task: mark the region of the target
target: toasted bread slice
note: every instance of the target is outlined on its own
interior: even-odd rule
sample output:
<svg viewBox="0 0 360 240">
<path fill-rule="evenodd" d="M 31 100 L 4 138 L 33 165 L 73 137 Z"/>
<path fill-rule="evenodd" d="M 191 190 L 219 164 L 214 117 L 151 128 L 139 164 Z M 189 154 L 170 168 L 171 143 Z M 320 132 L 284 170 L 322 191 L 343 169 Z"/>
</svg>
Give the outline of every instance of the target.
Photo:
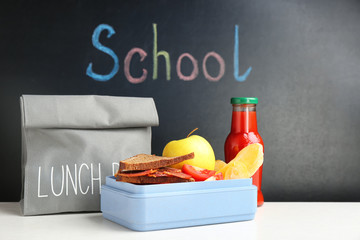
<svg viewBox="0 0 360 240">
<path fill-rule="evenodd" d="M 144 170 L 155 169 L 168 166 L 179 163 L 185 160 L 193 159 L 194 157 L 194 152 L 181 156 L 175 157 L 166 157 L 144 154 L 139 154 L 130 158 L 120 161 L 119 171 L 125 171 Z"/>
</svg>

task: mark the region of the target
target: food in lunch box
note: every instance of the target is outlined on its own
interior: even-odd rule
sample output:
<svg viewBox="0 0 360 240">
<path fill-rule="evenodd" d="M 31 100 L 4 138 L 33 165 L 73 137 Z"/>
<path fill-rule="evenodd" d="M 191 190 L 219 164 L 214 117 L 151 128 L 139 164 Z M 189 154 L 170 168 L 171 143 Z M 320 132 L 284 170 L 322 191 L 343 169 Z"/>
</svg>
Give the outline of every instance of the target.
<svg viewBox="0 0 360 240">
<path fill-rule="evenodd" d="M 248 146 L 241 150 L 231 162 L 227 164 L 218 159 L 216 162 L 216 169 L 221 169 L 217 171 L 186 164 L 187 161 L 195 158 L 195 153 L 193 152 L 185 155 L 174 157 L 166 157 L 144 154 L 139 154 L 133 157 L 120 161 L 119 169 L 115 176 L 117 180 L 136 184 L 149 184 L 172 183 L 182 182 L 209 181 L 246 178 L 251 178 L 263 163 L 263 148 L 261 144 L 256 143 Z M 174 168 L 170 167 L 175 164 L 182 164 L 182 169 Z"/>
<path fill-rule="evenodd" d="M 212 176 L 205 180 L 206 181 L 211 181 L 224 180 L 222 173 L 217 173 L 213 176 Z"/>
<path fill-rule="evenodd" d="M 217 180 L 223 180 L 223 176 L 222 173 L 220 173 L 216 174 L 216 171 L 212 170 L 205 169 L 194 166 L 188 164 L 184 164 L 182 168 L 182 172 L 190 175 L 196 180 L 194 181 Z"/>
<path fill-rule="evenodd" d="M 224 179 L 234 179 L 249 178 L 253 176 L 263 163 L 263 146 L 258 143 L 254 143 L 256 144 L 251 144 L 244 148 L 237 154 L 235 158 L 218 171 L 216 172 L 224 174 Z"/>
<path fill-rule="evenodd" d="M 166 183 L 187 182 L 191 182 L 195 181 L 192 176 L 184 173 L 179 169 L 171 168 L 167 166 L 178 163 L 182 161 L 194 158 L 194 153 L 192 153 L 176 157 L 164 157 L 152 155 L 144 154 L 140 154 L 130 158 L 120 161 L 119 169 L 115 176 L 117 181 L 121 181 L 126 182 L 137 184 L 155 184 Z"/>
<path fill-rule="evenodd" d="M 187 182 L 191 182 L 195 181 L 191 176 L 182 172 L 178 169 L 166 167 L 163 168 L 153 169 L 137 172 L 121 172 L 116 174 L 116 180 L 126 182 L 137 184 L 153 184 L 168 183 Z"/>
<path fill-rule="evenodd" d="M 222 168 L 227 165 L 224 161 L 220 160 L 216 160 L 215 162 L 215 166 L 214 170 L 217 172 L 218 171 Z"/>
<path fill-rule="evenodd" d="M 158 156 L 145 154 L 139 154 L 124 160 L 120 161 L 119 169 L 120 171 L 135 170 L 146 170 L 153 169 L 170 166 L 171 165 L 179 163 L 185 160 L 193 159 L 195 156 L 194 152 L 192 152 L 187 154 L 179 156 L 171 157 Z"/>
<path fill-rule="evenodd" d="M 181 169 L 184 164 L 188 164 L 194 166 L 211 170 L 214 170 L 215 162 L 215 155 L 212 147 L 208 141 L 204 138 L 198 135 L 190 135 L 198 129 L 194 129 L 186 138 L 172 141 L 167 144 L 163 150 L 163 156 L 169 157 L 173 157 L 177 156 L 182 155 L 189 152 L 194 152 L 196 156 L 192 159 L 188 160 L 170 166 L 176 168 Z"/>
</svg>

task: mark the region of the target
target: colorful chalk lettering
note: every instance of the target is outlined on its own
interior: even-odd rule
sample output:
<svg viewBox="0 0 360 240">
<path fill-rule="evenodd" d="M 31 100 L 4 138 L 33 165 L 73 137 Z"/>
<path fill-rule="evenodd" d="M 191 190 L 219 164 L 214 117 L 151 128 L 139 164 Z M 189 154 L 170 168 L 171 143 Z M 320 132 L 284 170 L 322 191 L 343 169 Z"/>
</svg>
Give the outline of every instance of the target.
<svg viewBox="0 0 360 240">
<path fill-rule="evenodd" d="M 234 77 L 236 80 L 237 81 L 242 82 L 246 80 L 250 73 L 252 69 L 252 67 L 250 66 L 243 75 L 239 75 L 239 35 L 238 31 L 239 26 L 237 25 L 235 25 L 235 32 L 234 54 Z"/>
<path fill-rule="evenodd" d="M 195 79 L 197 77 L 199 69 L 198 70 L 198 65 L 197 61 L 191 54 L 187 53 L 184 53 L 179 56 L 176 67 L 178 77 L 183 80 L 186 81 L 191 81 Z M 192 73 L 188 76 L 183 75 L 181 71 L 181 65 L 182 59 L 185 57 L 189 58 L 192 63 L 193 67 L 193 69 Z"/>
<path fill-rule="evenodd" d="M 98 74 L 93 71 L 93 64 L 91 61 L 87 68 L 86 73 L 88 76 L 97 81 L 107 81 L 113 78 L 119 72 L 119 61 L 118 57 L 113 50 L 100 43 L 99 38 L 102 31 L 108 31 L 107 38 L 109 38 L 116 33 L 113 27 L 107 24 L 100 24 L 94 31 L 92 37 L 92 43 L 94 47 L 112 57 L 114 64 L 110 73 L 106 74 Z M 217 82 L 225 75 L 225 62 L 221 55 L 214 51 L 209 51 L 204 57 L 202 63 L 202 71 L 205 78 L 211 82 Z M 178 58 L 176 64 L 176 72 L 179 79 L 186 81 L 191 81 L 198 77 L 199 73 L 199 69 L 198 62 L 194 56 L 189 53 L 182 53 Z M 152 23 L 153 31 L 153 54 L 152 58 L 153 62 L 153 70 L 152 79 L 154 80 L 158 79 L 158 70 L 159 72 L 158 60 L 161 55 L 165 60 L 166 78 L 169 82 L 171 78 L 171 65 L 169 52 L 164 50 L 158 51 L 158 40 L 157 23 Z M 140 48 L 134 46 L 127 54 L 124 60 L 124 74 L 126 78 L 130 83 L 137 84 L 144 82 L 148 75 L 148 69 L 142 68 L 143 74 L 137 78 L 133 77 L 130 72 L 130 65 L 134 54 L 140 54 L 140 64 L 147 56 L 147 52 Z M 234 77 L 237 82 L 244 82 L 248 77 L 252 70 L 251 66 L 247 69 L 243 75 L 239 75 L 239 26 L 235 24 L 234 45 Z M 214 58 L 219 63 L 219 73 L 215 76 L 211 76 L 208 71 L 207 66 L 207 62 L 210 57 Z M 188 58 L 191 62 L 193 66 L 193 69 L 190 75 L 184 75 L 181 70 L 181 65 L 184 58 Z"/>
<path fill-rule="evenodd" d="M 100 24 L 94 31 L 93 35 L 92 36 L 92 43 L 95 48 L 109 55 L 113 58 L 114 62 L 114 65 L 112 70 L 109 74 L 103 75 L 94 73 L 92 67 L 92 61 L 89 65 L 86 71 L 86 74 L 92 78 L 97 81 L 107 81 L 114 77 L 118 71 L 119 69 L 119 61 L 117 56 L 113 51 L 113 50 L 109 48 L 104 46 L 99 42 L 99 38 L 102 31 L 106 30 L 109 32 L 107 36 L 107 38 L 109 38 L 113 35 L 115 34 L 115 30 L 109 25 L 105 24 Z"/>
<path fill-rule="evenodd" d="M 138 53 L 140 56 L 140 62 L 144 61 L 144 60 L 147 55 L 147 54 L 143 49 L 139 48 L 134 48 L 130 50 L 126 56 L 124 62 L 124 73 L 127 79 L 130 83 L 137 84 L 142 82 L 146 79 L 147 75 L 147 70 L 143 68 L 143 74 L 141 77 L 137 78 L 132 77 L 132 76 L 130 73 L 130 65 L 132 57 L 135 53 Z"/>
<path fill-rule="evenodd" d="M 206 54 L 204 58 L 202 68 L 203 66 L 203 71 L 205 78 L 209 80 L 210 81 L 214 81 L 212 82 L 218 81 L 222 78 L 225 73 L 225 64 L 224 60 L 220 55 L 215 52 L 210 52 Z M 216 59 L 220 66 L 220 68 L 218 76 L 214 77 L 210 76 L 210 75 L 207 70 L 206 64 L 207 60 L 209 57 L 213 57 Z"/>
<path fill-rule="evenodd" d="M 170 57 L 168 52 L 161 50 L 163 51 L 158 51 L 157 38 L 157 24 L 155 23 L 153 23 L 153 37 L 154 35 L 153 44 L 153 78 L 155 81 L 158 77 L 158 58 L 159 56 L 163 56 L 165 58 L 166 64 L 166 79 L 169 80 L 170 80 L 171 76 L 171 72 Z"/>
</svg>

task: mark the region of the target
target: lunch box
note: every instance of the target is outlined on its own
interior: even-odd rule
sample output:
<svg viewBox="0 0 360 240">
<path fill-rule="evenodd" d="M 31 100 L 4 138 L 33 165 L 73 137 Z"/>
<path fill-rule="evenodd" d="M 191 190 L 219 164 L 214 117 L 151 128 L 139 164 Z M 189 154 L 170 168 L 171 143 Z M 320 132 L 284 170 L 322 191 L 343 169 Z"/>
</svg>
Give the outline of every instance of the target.
<svg viewBox="0 0 360 240">
<path fill-rule="evenodd" d="M 123 182 L 116 181 L 115 177 L 109 175 L 106 179 L 106 184 L 101 186 L 101 210 L 105 218 L 133 230 L 140 231 L 147 231 L 183 227 L 212 224 L 250 220 L 254 219 L 257 208 L 257 187 L 252 184 L 252 179 L 243 179 L 212 181 L 143 185 L 139 185 Z"/>
</svg>

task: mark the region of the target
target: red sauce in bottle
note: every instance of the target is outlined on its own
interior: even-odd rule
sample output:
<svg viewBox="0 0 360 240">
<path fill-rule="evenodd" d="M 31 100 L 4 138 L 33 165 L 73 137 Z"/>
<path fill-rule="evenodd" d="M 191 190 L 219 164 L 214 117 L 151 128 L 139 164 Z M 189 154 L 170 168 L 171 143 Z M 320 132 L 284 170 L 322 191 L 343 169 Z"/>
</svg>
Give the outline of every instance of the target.
<svg viewBox="0 0 360 240">
<path fill-rule="evenodd" d="M 224 148 L 225 152 L 225 162 L 228 163 L 233 159 L 234 159 L 238 152 L 247 146 L 254 143 L 259 143 L 264 146 L 263 141 L 257 129 L 256 105 L 258 101 L 257 98 L 232 98 L 231 102 L 233 106 L 232 118 L 231 131 L 226 139 Z M 261 191 L 262 171 L 263 165 L 258 170 L 253 176 L 253 184 L 258 187 L 258 194 L 257 205 L 259 206 L 263 205 L 264 201 L 263 195 Z"/>
</svg>

